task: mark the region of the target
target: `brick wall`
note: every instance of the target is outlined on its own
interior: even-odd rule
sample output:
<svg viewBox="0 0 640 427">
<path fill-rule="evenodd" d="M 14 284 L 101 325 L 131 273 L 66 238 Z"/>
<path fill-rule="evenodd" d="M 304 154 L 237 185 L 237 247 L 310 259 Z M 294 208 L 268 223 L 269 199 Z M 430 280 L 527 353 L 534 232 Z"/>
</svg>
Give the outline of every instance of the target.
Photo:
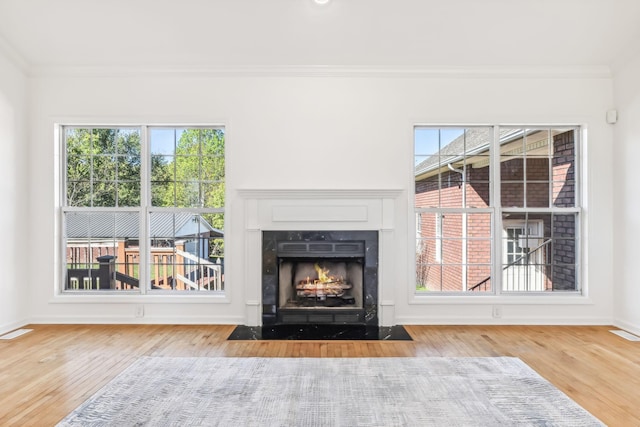
<svg viewBox="0 0 640 427">
<path fill-rule="evenodd" d="M 460 291 L 463 283 L 462 276 L 463 244 L 467 243 L 467 286 L 472 286 L 490 275 L 490 259 L 491 251 L 489 214 L 467 214 L 467 242 L 462 242 L 462 214 L 445 214 L 442 220 L 442 256 L 441 263 L 436 260 L 436 217 L 434 213 L 422 213 L 421 235 L 424 239 L 417 246 L 417 278 L 419 283 L 426 283 L 431 290 Z M 526 158 L 526 195 L 524 183 L 524 159 L 511 159 L 500 164 L 502 207 L 524 207 L 526 197 L 526 206 L 532 208 L 549 206 L 549 190 L 552 185 L 551 202 L 558 207 L 571 207 L 575 205 L 574 162 L 575 143 L 573 139 L 574 132 L 570 131 L 555 136 L 551 172 L 548 158 Z M 467 168 L 466 185 L 458 172 L 446 171 L 441 173 L 442 190 L 438 191 L 438 175 L 416 182 L 416 207 L 441 207 L 462 208 L 462 194 L 466 190 L 467 207 L 483 208 L 489 206 L 489 168 Z M 548 289 L 575 289 L 575 219 L 573 215 L 554 215 L 553 220 L 549 214 L 536 215 L 530 213 L 529 220 L 542 219 L 545 236 L 554 238 L 551 251 L 553 266 L 544 266 Z M 551 260 L 543 260 L 542 264 L 549 264 Z"/>
</svg>

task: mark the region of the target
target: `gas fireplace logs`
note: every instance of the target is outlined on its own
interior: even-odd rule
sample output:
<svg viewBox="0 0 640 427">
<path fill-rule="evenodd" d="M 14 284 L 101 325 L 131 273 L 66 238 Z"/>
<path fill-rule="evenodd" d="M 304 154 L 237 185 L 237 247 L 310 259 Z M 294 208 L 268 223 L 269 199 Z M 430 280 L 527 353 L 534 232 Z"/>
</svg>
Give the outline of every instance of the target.
<svg viewBox="0 0 640 427">
<path fill-rule="evenodd" d="M 340 297 L 344 295 L 345 291 L 352 288 L 352 285 L 343 281 L 330 281 L 326 282 L 317 279 L 313 280 L 308 279 L 298 283 L 296 286 L 297 295 L 300 297 L 319 298 L 328 297 Z"/>
</svg>

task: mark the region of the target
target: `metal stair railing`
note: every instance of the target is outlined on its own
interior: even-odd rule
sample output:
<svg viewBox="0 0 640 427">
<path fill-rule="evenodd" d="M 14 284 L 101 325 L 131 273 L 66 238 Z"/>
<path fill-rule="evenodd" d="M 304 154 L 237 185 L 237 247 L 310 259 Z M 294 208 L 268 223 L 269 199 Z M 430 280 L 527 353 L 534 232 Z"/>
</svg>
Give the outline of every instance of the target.
<svg viewBox="0 0 640 427">
<path fill-rule="evenodd" d="M 527 261 L 524 265 L 528 265 L 528 260 L 531 256 L 537 254 L 541 250 L 551 243 L 552 239 L 548 239 L 538 246 L 533 250 L 519 257 L 510 263 L 505 266 L 502 270 L 504 271 L 517 265 L 523 265 L 519 263 L 526 257 Z M 485 285 L 485 291 L 486 289 L 486 284 L 491 278 L 493 276 L 489 275 L 489 276 L 472 286 L 467 289 L 467 291 L 475 291 L 479 289 L 483 285 Z"/>
</svg>

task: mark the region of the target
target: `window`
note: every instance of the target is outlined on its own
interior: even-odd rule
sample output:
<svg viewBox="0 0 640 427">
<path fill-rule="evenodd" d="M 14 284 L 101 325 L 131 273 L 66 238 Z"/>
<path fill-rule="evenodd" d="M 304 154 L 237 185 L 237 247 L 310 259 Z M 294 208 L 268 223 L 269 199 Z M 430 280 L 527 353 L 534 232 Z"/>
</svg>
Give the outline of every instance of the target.
<svg viewBox="0 0 640 427">
<path fill-rule="evenodd" d="M 61 132 L 64 150 L 64 199 L 62 205 L 65 260 L 63 287 L 64 291 L 131 291 L 143 293 L 161 291 L 224 291 L 224 219 L 225 185 L 224 129 L 215 127 L 96 127 L 62 126 Z"/>
<path fill-rule="evenodd" d="M 420 223 L 416 247 L 416 290 L 423 292 L 469 292 L 488 293 L 578 291 L 579 244 L 578 149 L 579 128 L 551 128 L 479 127 L 459 128 L 419 126 L 415 128 L 414 139 L 415 214 Z"/>
</svg>

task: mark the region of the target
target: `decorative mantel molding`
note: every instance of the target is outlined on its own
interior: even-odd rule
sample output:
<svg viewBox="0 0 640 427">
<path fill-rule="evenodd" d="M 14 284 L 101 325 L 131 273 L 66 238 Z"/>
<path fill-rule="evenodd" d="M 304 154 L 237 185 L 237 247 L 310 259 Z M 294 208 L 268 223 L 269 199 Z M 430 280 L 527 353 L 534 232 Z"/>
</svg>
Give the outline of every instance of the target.
<svg viewBox="0 0 640 427">
<path fill-rule="evenodd" d="M 238 194 L 242 197 L 248 199 L 386 199 L 399 197 L 404 190 L 398 189 L 238 189 Z"/>
</svg>

